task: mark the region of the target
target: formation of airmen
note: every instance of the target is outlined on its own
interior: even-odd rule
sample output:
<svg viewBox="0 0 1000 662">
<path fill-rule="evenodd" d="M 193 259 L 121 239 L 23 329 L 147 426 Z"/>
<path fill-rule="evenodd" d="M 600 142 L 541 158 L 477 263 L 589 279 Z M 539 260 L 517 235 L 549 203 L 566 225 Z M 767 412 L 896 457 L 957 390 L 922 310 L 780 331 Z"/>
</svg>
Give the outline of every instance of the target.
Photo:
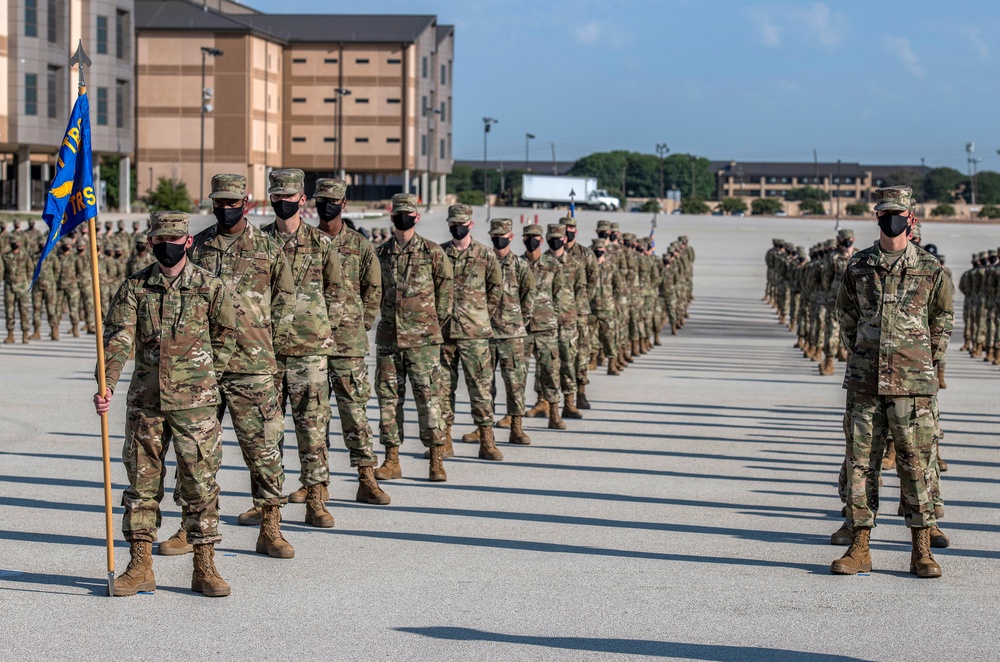
<svg viewBox="0 0 1000 662">
<path fill-rule="evenodd" d="M 392 501 L 378 482 L 402 478 L 403 412 L 408 381 L 412 392 L 430 481 L 447 481 L 444 459 L 454 456 L 453 436 L 459 368 L 464 372 L 475 429 L 461 439 L 479 445 L 479 458 L 502 462 L 493 428 L 509 428 L 511 445 L 531 444 L 522 424 L 525 416 L 547 417 L 549 429 L 566 429 L 566 420 L 585 416 L 590 371 L 606 366 L 608 375 L 618 375 L 639 356 L 660 344 L 660 331 L 678 332 L 684 326 L 692 296 L 694 250 L 682 235 L 660 257 L 653 254 L 653 240 L 621 232 L 618 224 L 601 220 L 589 248 L 578 242 L 576 218 L 566 217 L 546 227 L 527 225 L 520 231 L 524 254 L 516 255 L 512 219 L 490 220 L 491 247 L 472 239 L 473 208 L 461 204 L 448 207 L 447 223 L 452 239 L 441 246 L 416 233 L 420 217 L 415 194 L 397 194 L 391 201 L 392 234 L 365 239 L 342 218 L 348 185 L 337 179 L 318 179 L 315 194 L 318 227 L 303 222 L 300 213 L 306 203 L 302 170 L 272 170 L 267 190 L 276 219 L 259 230 L 246 219 L 246 178 L 218 173 L 210 185 L 216 224 L 191 237 L 186 213 L 151 213 L 145 264 L 124 278 L 105 315 L 107 396 L 94 395 L 96 412 L 107 413 L 126 360 L 133 355 L 136 363 L 128 393 L 123 457 L 130 482 L 123 496 L 123 534 L 130 544 L 130 564 L 114 584 L 115 596 L 155 589 L 151 549 L 158 536 L 166 449 L 172 442 L 177 458 L 175 500 L 182 512 L 182 527 L 156 548 L 159 555 L 195 554 L 191 589 L 214 597 L 231 591 L 214 566 L 214 545 L 219 541 L 217 473 L 221 463 L 221 418 L 227 409 L 250 476 L 251 507 L 237 517 L 240 524 L 261 527 L 255 551 L 276 558 L 293 558 L 294 549 L 281 533 L 281 509 L 288 503 L 305 503 L 305 523 L 321 528 L 335 526 L 329 509 L 329 446 L 332 399 L 336 399 L 343 441 L 358 472 L 357 502 L 385 505 Z M 365 361 L 371 328 L 375 327 L 375 392 L 380 408 L 379 441 L 386 450 L 379 466 L 365 409 L 372 390 Z M 283 463 L 284 415 L 291 409 L 300 463 L 300 488 L 285 496 Z M 500 370 L 506 393 L 506 414 L 497 422 L 495 371 Z M 534 357 L 536 405 L 526 406 L 527 371 Z M 102 243 L 106 262 L 121 262 L 114 233 Z"/>
<path fill-rule="evenodd" d="M 960 276 L 958 288 L 964 295 L 964 343 L 961 350 L 969 352 L 970 356 L 976 359 L 980 358 L 995 365 L 1000 365 L 1000 248 L 981 252 L 972 255 L 971 268 Z"/>
<path fill-rule="evenodd" d="M 0 224 L 0 278 L 4 285 L 7 335 L 4 344 L 14 343 L 16 325 L 20 322 L 23 343 L 42 339 L 43 312 L 49 325 L 51 340 L 58 341 L 61 319 L 68 314 L 72 336 L 77 337 L 82 333 L 95 333 L 91 266 L 86 226 L 62 238 L 43 264 L 35 286 L 30 288 L 35 267 L 46 243 L 47 235 L 37 228 L 44 223 L 29 220 L 14 222 L 10 231 L 5 224 Z M 134 222 L 129 233 L 123 220 L 116 225 L 109 221 L 104 223 L 103 233 L 98 227 L 99 267 L 103 310 L 107 311 L 111 295 L 128 274 L 134 273 L 154 261 L 140 223 Z"/>
</svg>

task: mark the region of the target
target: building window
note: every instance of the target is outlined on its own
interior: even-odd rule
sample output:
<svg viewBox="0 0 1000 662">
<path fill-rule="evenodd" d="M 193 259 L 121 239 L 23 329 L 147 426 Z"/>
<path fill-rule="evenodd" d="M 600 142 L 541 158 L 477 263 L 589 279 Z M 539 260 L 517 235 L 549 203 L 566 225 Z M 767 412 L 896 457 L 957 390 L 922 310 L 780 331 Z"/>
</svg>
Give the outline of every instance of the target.
<svg viewBox="0 0 1000 662">
<path fill-rule="evenodd" d="M 306 62 L 306 58 L 293 58 L 292 61 L 293 64 L 305 64 Z"/>
<path fill-rule="evenodd" d="M 359 138 L 355 138 L 355 142 L 358 143 L 368 143 L 369 139 L 366 137 L 357 137 Z"/>
<path fill-rule="evenodd" d="M 58 9 L 57 0 L 48 0 L 47 5 L 47 37 L 49 42 L 53 43 L 57 43 L 58 39 Z"/>
<path fill-rule="evenodd" d="M 356 64 L 369 64 L 369 59 L 367 58 L 357 58 L 355 61 Z"/>
<path fill-rule="evenodd" d="M 397 98 L 389 98 L 391 99 L 387 99 L 387 103 L 390 104 L 400 104 L 401 100 Z"/>
<path fill-rule="evenodd" d="M 128 12 L 121 10 L 116 10 L 116 57 L 119 59 L 126 59 L 127 55 L 126 47 L 130 30 L 128 16 Z"/>
<path fill-rule="evenodd" d="M 422 59 L 422 78 L 428 78 L 429 60 L 425 55 Z"/>
<path fill-rule="evenodd" d="M 58 89 L 59 67 L 48 66 L 47 75 L 47 116 L 52 119 L 58 118 Z"/>
<path fill-rule="evenodd" d="M 335 103 L 337 102 L 336 98 L 324 98 L 324 103 Z"/>
<path fill-rule="evenodd" d="M 440 143 L 439 150 L 440 154 L 439 156 L 440 160 L 445 158 L 446 147 L 445 140 L 441 138 Z"/>
<path fill-rule="evenodd" d="M 304 137 L 292 137 L 292 142 L 295 143 L 304 143 L 306 142 L 306 138 Z"/>
<path fill-rule="evenodd" d="M 29 116 L 33 116 L 37 115 L 37 75 L 28 73 L 25 76 L 25 114 Z"/>
<path fill-rule="evenodd" d="M 99 54 L 108 54 L 108 20 L 106 16 L 96 16 L 96 52 Z"/>
<path fill-rule="evenodd" d="M 852 177 L 845 177 L 844 179 L 844 183 L 847 184 L 853 184 L 854 182 L 854 178 Z"/>
<path fill-rule="evenodd" d="M 338 63 L 338 59 L 336 58 L 325 58 L 324 61 L 325 64 L 336 64 Z"/>
<path fill-rule="evenodd" d="M 427 113 L 428 103 L 427 96 L 421 96 L 421 115 L 426 117 Z"/>
<path fill-rule="evenodd" d="M 777 183 L 777 178 L 775 177 L 768 177 L 767 179 L 767 183 L 771 183 L 772 184 Z"/>
<path fill-rule="evenodd" d="M 390 137 L 386 139 L 386 143 L 393 144 L 399 143 L 401 142 L 400 138 L 392 137 Z"/>
<path fill-rule="evenodd" d="M 790 183 L 790 179 L 787 177 L 781 177 L 781 182 L 782 184 L 786 184 Z"/>
<path fill-rule="evenodd" d="M 390 58 L 387 60 L 387 64 L 392 65 L 397 65 L 401 64 L 401 60 L 397 58 Z"/>
<path fill-rule="evenodd" d="M 367 104 L 369 103 L 369 99 L 367 98 L 356 98 L 355 100 L 357 104 Z"/>
<path fill-rule="evenodd" d="M 337 138 L 333 137 L 324 137 L 324 143 L 335 143 Z"/>
<path fill-rule="evenodd" d="M 105 127 L 108 123 L 108 89 L 105 87 L 97 87 L 97 124 Z"/>
<path fill-rule="evenodd" d="M 427 136 L 422 134 L 421 139 L 421 156 L 427 156 Z"/>
<path fill-rule="evenodd" d="M 25 36 L 33 37 L 37 37 L 37 22 L 38 18 L 37 5 L 37 0 L 25 0 L 24 20 L 25 24 L 24 32 Z"/>
<path fill-rule="evenodd" d="M 125 128 L 126 107 L 127 82 L 123 80 L 116 80 L 116 96 L 115 100 L 116 106 L 116 128 Z"/>
<path fill-rule="evenodd" d="M 440 107 L 440 119 L 442 122 L 446 121 L 446 104 L 445 102 L 441 102 Z"/>
<path fill-rule="evenodd" d="M 303 98 L 292 98 L 292 103 L 305 103 L 307 99 Z"/>
<path fill-rule="evenodd" d="M 441 70 L 441 79 L 440 81 L 442 85 L 446 85 L 447 75 L 446 77 L 447 72 L 447 68 L 446 65 L 442 64 L 440 68 Z"/>
</svg>

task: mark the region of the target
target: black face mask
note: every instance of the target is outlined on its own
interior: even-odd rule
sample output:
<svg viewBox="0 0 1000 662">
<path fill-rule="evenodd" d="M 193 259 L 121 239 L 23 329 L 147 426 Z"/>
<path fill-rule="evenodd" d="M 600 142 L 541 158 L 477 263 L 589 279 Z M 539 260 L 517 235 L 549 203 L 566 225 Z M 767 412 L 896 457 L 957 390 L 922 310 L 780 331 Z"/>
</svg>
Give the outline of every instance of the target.
<svg viewBox="0 0 1000 662">
<path fill-rule="evenodd" d="M 1000 263 L 1000 258 L 996 257 L 990 257 L 989 260 L 989 264 L 992 265 L 996 265 L 999 261 Z"/>
<path fill-rule="evenodd" d="M 153 245 L 153 253 L 159 263 L 163 266 L 169 268 L 176 266 L 181 260 L 185 254 L 186 250 L 184 244 L 179 244 L 167 242 L 159 243 Z"/>
<path fill-rule="evenodd" d="M 286 220 L 297 214 L 299 207 L 299 201 L 276 200 L 271 203 L 274 211 L 277 217 L 282 220 Z"/>
<path fill-rule="evenodd" d="M 599 231 L 597 234 L 598 237 L 603 239 L 607 239 L 609 234 L 608 232 L 604 231 Z"/>
<path fill-rule="evenodd" d="M 575 241 L 577 233 L 575 230 L 571 231 L 567 228 L 566 235 L 566 240 L 567 244 L 571 242 Z"/>
<path fill-rule="evenodd" d="M 541 238 L 537 236 L 529 236 L 524 239 L 525 246 L 528 252 L 533 252 L 539 249 L 541 242 Z"/>
<path fill-rule="evenodd" d="M 407 231 L 413 228 L 416 223 L 416 215 L 411 215 L 403 213 L 391 215 L 392 222 L 395 228 L 401 231 Z"/>
<path fill-rule="evenodd" d="M 64 253 L 68 253 L 70 251 L 70 247 L 68 246 L 63 246 L 62 248 L 62 252 Z"/>
<path fill-rule="evenodd" d="M 494 248 L 498 250 L 501 250 L 508 247 L 510 243 L 510 238 L 503 236 L 493 236 L 491 238 Z"/>
<path fill-rule="evenodd" d="M 593 251 L 597 259 L 599 259 L 604 256 L 606 251 L 603 249 L 598 249 Z"/>
<path fill-rule="evenodd" d="M 329 201 L 322 201 L 317 204 L 317 213 L 321 220 L 328 222 L 340 216 L 344 207 L 341 204 Z"/>
<path fill-rule="evenodd" d="M 908 226 L 908 220 L 906 216 L 895 214 L 890 215 L 886 215 L 878 217 L 878 224 L 882 232 L 887 236 L 892 238 L 896 237 L 905 232 Z"/>
<path fill-rule="evenodd" d="M 220 225 L 227 229 L 231 229 L 237 225 L 243 218 L 243 207 L 241 206 L 236 208 L 214 207 L 213 212 L 215 217 Z"/>
<path fill-rule="evenodd" d="M 138 244 L 136 247 L 137 252 L 142 253 L 146 252 L 146 248 L 147 248 L 145 244 Z"/>
<path fill-rule="evenodd" d="M 11 242 L 10 244 L 11 250 L 17 250 L 19 247 L 19 243 L 15 242 Z"/>
<path fill-rule="evenodd" d="M 462 240 L 468 235 L 471 228 L 467 225 L 451 224 L 449 227 L 449 231 L 453 238 L 457 240 Z"/>
<path fill-rule="evenodd" d="M 844 248 L 849 248 L 853 246 L 854 244 L 854 240 L 847 240 L 841 243 Z"/>
<path fill-rule="evenodd" d="M 618 233 L 611 233 L 611 240 L 616 242 L 620 239 L 620 234 Z"/>
<path fill-rule="evenodd" d="M 551 238 L 546 240 L 549 247 L 551 251 L 557 251 L 563 247 L 563 239 L 559 238 Z"/>
</svg>

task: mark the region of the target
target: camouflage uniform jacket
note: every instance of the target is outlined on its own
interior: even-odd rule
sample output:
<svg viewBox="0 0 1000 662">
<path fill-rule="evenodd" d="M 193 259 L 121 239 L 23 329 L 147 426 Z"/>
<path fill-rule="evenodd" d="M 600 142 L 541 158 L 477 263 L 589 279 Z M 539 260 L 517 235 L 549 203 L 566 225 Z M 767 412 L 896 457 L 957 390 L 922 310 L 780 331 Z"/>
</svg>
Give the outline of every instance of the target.
<svg viewBox="0 0 1000 662">
<path fill-rule="evenodd" d="M 2 255 L 3 271 L 3 280 L 5 284 L 11 291 L 26 292 L 32 278 L 34 266 L 30 253 L 22 246 L 17 252 L 10 251 Z M 7 311 L 7 316 L 11 315 L 14 311 Z"/>
<path fill-rule="evenodd" d="M 76 275 L 77 286 L 84 290 L 91 291 L 93 288 L 93 284 L 91 272 L 91 263 L 89 250 L 84 250 L 83 252 L 74 254 L 74 268 Z"/>
<path fill-rule="evenodd" d="M 381 269 L 371 242 L 362 235 L 345 225 L 337 235 L 331 236 L 331 242 L 340 256 L 343 286 L 339 288 L 331 304 L 330 318 L 340 320 L 334 335 L 336 346 L 333 355 L 345 357 L 365 357 L 369 351 L 367 331 L 373 327 L 379 308 L 382 289 Z"/>
<path fill-rule="evenodd" d="M 225 370 L 236 346 L 236 318 L 229 293 L 221 280 L 189 262 L 173 284 L 166 282 L 158 265 L 151 265 L 128 278 L 117 291 L 106 317 L 104 330 L 105 368 L 108 388 L 114 391 L 131 350 L 135 348 L 135 366 L 127 397 L 127 406 L 172 411 L 216 405 L 220 402 L 218 378 Z"/>
<path fill-rule="evenodd" d="M 296 232 L 287 239 L 279 233 L 275 222 L 262 227 L 261 232 L 270 237 L 280 246 L 290 267 L 295 289 L 295 302 L 293 306 L 288 306 L 284 315 L 279 319 L 274 319 L 274 345 L 281 348 L 280 354 L 290 356 L 312 356 L 333 354 L 336 344 L 334 332 L 340 320 L 330 318 L 331 305 L 339 289 L 343 286 L 340 260 L 329 237 L 311 225 L 301 221 Z"/>
<path fill-rule="evenodd" d="M 585 304 L 579 308 L 581 314 L 589 314 L 589 303 L 593 296 L 596 285 L 597 273 L 597 260 L 592 249 L 582 246 L 578 241 L 565 251 L 584 265 L 584 272 L 587 289 L 587 294 L 584 300 Z"/>
<path fill-rule="evenodd" d="M 939 391 L 936 364 L 943 359 L 953 328 L 954 316 L 951 292 L 944 282 L 944 276 L 938 260 L 911 243 L 896 263 L 889 267 L 877 241 L 874 246 L 856 253 L 848 265 L 838 299 L 838 309 L 843 344 L 852 351 L 844 382 L 844 388 L 863 393 L 888 396 L 933 395 Z"/>
<path fill-rule="evenodd" d="M 446 339 L 484 339 L 493 337 L 491 322 L 499 308 L 503 285 L 499 262 L 491 248 L 473 240 L 465 250 L 456 249 L 452 240 L 440 245 L 451 261 L 454 280 L 454 306 L 449 326 L 442 331 Z"/>
<path fill-rule="evenodd" d="M 569 255 L 564 249 L 562 256 L 556 257 L 549 250 L 546 254 L 559 262 L 563 267 L 567 285 L 558 296 L 562 297 L 559 308 L 560 309 L 559 322 L 560 326 L 575 326 L 580 314 L 589 315 L 589 303 L 584 265 Z"/>
<path fill-rule="evenodd" d="M 503 339 L 525 337 L 531 322 L 531 315 L 534 303 L 536 284 L 534 276 L 527 260 L 509 251 L 506 257 L 498 258 L 502 280 L 502 290 L 499 305 L 491 320 L 494 338 Z"/>
<path fill-rule="evenodd" d="M 381 315 L 376 334 L 376 344 L 403 349 L 442 344 L 442 333 L 449 323 L 453 307 L 453 274 L 450 260 L 438 244 L 415 234 L 406 245 L 401 247 L 394 236 L 379 246 L 376 252 L 380 264 L 383 287 Z"/>
<path fill-rule="evenodd" d="M 188 253 L 194 263 L 222 279 L 229 291 L 237 317 L 237 346 L 226 372 L 237 374 L 274 374 L 277 368 L 274 353 L 282 353 L 283 348 L 275 345 L 273 338 L 274 323 L 285 315 L 286 308 L 295 305 L 295 288 L 290 269 L 281 249 L 274 241 L 249 223 L 238 239 L 227 248 L 219 236 L 219 225 L 214 225 L 197 234 Z"/>
<path fill-rule="evenodd" d="M 50 258 L 58 260 L 57 277 L 57 284 L 58 288 L 68 290 L 73 289 L 77 286 L 76 265 L 75 256 L 71 252 L 64 252 L 62 244 L 57 247 L 58 254 L 54 255 Z"/>
<path fill-rule="evenodd" d="M 155 257 L 148 248 L 143 252 L 134 251 L 128 261 L 125 270 L 125 278 L 156 262 Z"/>
<path fill-rule="evenodd" d="M 595 275 L 596 275 L 594 293 L 590 303 L 591 312 L 600 319 L 607 319 L 613 317 L 616 313 L 616 301 L 621 297 L 623 289 L 623 282 L 620 274 L 612 262 L 606 260 L 602 263 L 595 263 L 596 268 Z"/>
<path fill-rule="evenodd" d="M 526 257 L 524 258 L 531 270 L 536 283 L 534 300 L 527 331 L 532 332 L 557 330 L 564 310 L 568 306 L 572 311 L 574 304 L 571 290 L 566 279 L 566 270 L 558 260 L 545 252 L 534 262 Z"/>
<path fill-rule="evenodd" d="M 829 267 L 830 275 L 828 295 L 828 305 L 832 306 L 836 304 L 845 271 L 852 255 L 839 251 L 835 251 L 831 257 Z"/>
</svg>

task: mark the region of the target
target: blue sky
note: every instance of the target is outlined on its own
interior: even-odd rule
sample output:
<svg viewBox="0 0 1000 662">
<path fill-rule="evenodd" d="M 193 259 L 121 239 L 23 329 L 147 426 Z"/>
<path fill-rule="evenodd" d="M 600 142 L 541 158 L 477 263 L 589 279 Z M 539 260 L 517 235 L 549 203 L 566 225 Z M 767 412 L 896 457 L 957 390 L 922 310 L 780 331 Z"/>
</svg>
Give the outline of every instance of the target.
<svg viewBox="0 0 1000 662">
<path fill-rule="evenodd" d="M 454 157 L 482 158 L 482 116 L 499 118 L 490 138 L 490 157 L 524 160 L 524 133 L 533 133 L 531 159 L 550 159 L 552 142 L 560 160 L 572 160 L 591 152 L 621 148 L 652 153 L 657 142 L 666 142 L 672 152 L 691 152 L 714 159 L 759 160 L 811 160 L 814 147 L 820 159 L 885 163 L 947 165 L 966 171 L 965 143 L 974 140 L 982 169 L 1000 170 L 1000 43 L 990 36 L 1000 34 L 1000 3 L 995 0 L 796 1 L 766 2 L 727 0 L 504 0 L 375 0 L 347 2 L 336 0 L 244 0 L 264 12 L 395 13 L 436 14 L 440 23 L 456 25 Z"/>
</svg>

